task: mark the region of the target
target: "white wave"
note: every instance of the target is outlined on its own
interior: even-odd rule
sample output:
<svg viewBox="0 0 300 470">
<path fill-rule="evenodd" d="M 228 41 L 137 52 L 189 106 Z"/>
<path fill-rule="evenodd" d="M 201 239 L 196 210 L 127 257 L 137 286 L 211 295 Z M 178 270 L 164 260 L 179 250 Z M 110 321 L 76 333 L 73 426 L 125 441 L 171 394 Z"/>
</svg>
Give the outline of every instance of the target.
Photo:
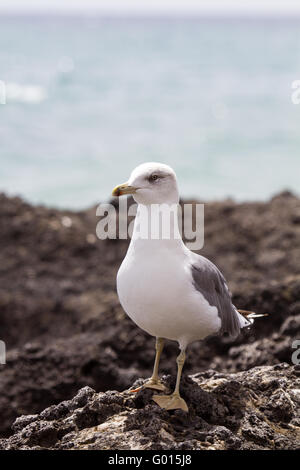
<svg viewBox="0 0 300 470">
<path fill-rule="evenodd" d="M 35 85 L 23 85 L 16 83 L 6 83 L 6 102 L 14 102 L 35 104 L 39 103 L 47 99 L 47 92 L 45 88 L 41 86 Z"/>
</svg>

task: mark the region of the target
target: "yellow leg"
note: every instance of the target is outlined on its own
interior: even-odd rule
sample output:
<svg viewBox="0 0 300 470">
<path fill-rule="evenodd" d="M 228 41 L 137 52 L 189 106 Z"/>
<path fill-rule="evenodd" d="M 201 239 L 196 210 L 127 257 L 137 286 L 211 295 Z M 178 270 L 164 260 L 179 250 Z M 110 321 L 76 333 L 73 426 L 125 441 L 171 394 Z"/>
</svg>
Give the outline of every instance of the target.
<svg viewBox="0 0 300 470">
<path fill-rule="evenodd" d="M 134 393 L 144 388 L 149 388 L 162 391 L 166 391 L 167 390 L 160 380 L 158 375 L 158 371 L 161 354 L 164 346 L 164 339 L 162 338 L 156 338 L 156 354 L 154 366 L 153 371 L 151 378 L 140 387 L 130 391 Z"/>
<path fill-rule="evenodd" d="M 170 395 L 155 395 L 151 398 L 162 408 L 168 410 L 177 409 L 181 409 L 184 411 L 188 412 L 188 407 L 184 399 L 180 395 L 180 383 L 182 371 L 185 360 L 186 355 L 185 354 L 185 350 L 183 349 L 177 358 L 177 377 L 176 384 L 174 392 Z"/>
</svg>

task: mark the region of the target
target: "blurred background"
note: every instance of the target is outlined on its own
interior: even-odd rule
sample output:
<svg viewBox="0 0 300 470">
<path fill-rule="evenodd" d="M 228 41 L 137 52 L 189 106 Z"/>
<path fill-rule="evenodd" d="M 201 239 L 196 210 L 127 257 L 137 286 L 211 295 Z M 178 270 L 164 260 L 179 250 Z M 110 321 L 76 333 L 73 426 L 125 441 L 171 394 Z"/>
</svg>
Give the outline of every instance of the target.
<svg viewBox="0 0 300 470">
<path fill-rule="evenodd" d="M 206 433 L 206 419 L 222 430 L 227 424 L 232 445 L 243 439 L 246 448 L 299 448 L 299 438 L 293 437 L 299 422 L 299 401 L 292 373 L 293 342 L 300 339 L 300 204 L 299 191 L 300 106 L 292 103 L 293 82 L 300 80 L 300 3 L 295 1 L 179 0 L 0 0 L 0 341 L 6 342 L 6 365 L 0 365 L 0 449 L 4 444 L 1 438 L 13 434 L 12 424 L 19 415 L 39 413 L 47 407 L 72 398 L 86 384 L 97 391 L 126 390 L 136 379 L 149 377 L 153 367 L 154 339 L 136 326 L 121 308 L 116 291 L 116 274 L 128 248 L 128 240 L 98 240 L 94 232 L 99 221 L 95 206 L 110 199 L 113 186 L 126 180 L 130 172 L 137 164 L 152 160 L 169 163 L 178 174 L 182 198 L 205 201 L 205 242 L 201 254 L 213 261 L 225 275 L 237 308 L 268 314 L 233 342 L 215 337 L 190 346 L 184 375 L 211 369 L 226 374 L 262 367 L 262 375 L 252 372 L 260 380 L 258 414 L 254 415 L 252 397 L 249 413 L 240 400 L 240 390 L 247 390 L 247 373 L 241 389 L 235 387 L 232 377 L 219 390 L 224 414 L 209 416 L 213 400 L 204 408 L 202 397 L 195 412 Z M 49 448 L 69 430 L 39 430 L 34 421 L 32 438 L 24 431 L 22 449 L 31 444 Z M 167 342 L 161 362 L 161 372 L 175 377 L 178 348 L 176 342 Z M 147 412 L 147 420 L 137 426 L 159 435 L 155 419 Z M 80 426 L 86 427 L 95 413 L 85 406 Z M 105 417 L 115 413 L 115 405 L 105 405 Z M 283 377 L 280 381 L 268 367 L 274 365 Z M 120 433 L 120 448 L 124 448 L 124 432 Z M 231 440 L 233 427 L 240 437 Z M 193 441 L 199 430 L 192 425 Z M 217 447 L 222 438 L 216 430 Z M 181 440 L 188 439 L 185 428 Z M 179 440 L 177 426 L 174 441 Z M 112 431 L 111 445 L 116 446 Z"/>
<path fill-rule="evenodd" d="M 236 1 L 155 1 L 29 0 L 2 0 L 0 7 L 0 79 L 6 84 L 6 104 L 0 105 L 0 190 L 12 195 L 20 195 L 30 202 L 56 207 L 79 209 L 109 199 L 112 187 L 127 178 L 129 171 L 141 162 L 154 160 L 170 164 L 177 172 L 180 182 L 181 194 L 185 197 L 200 197 L 205 200 L 222 199 L 229 196 L 237 200 L 265 200 L 281 190 L 288 189 L 297 192 L 299 187 L 300 107 L 291 102 L 292 82 L 300 78 L 300 5 L 292 1 L 267 1 L 243 3 Z"/>
</svg>

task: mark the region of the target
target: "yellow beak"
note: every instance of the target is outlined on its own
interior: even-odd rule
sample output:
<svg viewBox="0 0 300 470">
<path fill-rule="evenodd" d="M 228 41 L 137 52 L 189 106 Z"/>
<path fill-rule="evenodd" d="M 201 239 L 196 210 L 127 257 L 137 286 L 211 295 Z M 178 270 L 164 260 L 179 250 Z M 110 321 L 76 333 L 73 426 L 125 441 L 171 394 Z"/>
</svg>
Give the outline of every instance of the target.
<svg viewBox="0 0 300 470">
<path fill-rule="evenodd" d="M 118 197 L 122 195 L 129 194 L 133 194 L 135 193 L 137 188 L 134 187 L 129 185 L 126 183 L 122 184 L 121 184 L 115 187 L 112 192 L 112 196 L 114 196 Z"/>
</svg>

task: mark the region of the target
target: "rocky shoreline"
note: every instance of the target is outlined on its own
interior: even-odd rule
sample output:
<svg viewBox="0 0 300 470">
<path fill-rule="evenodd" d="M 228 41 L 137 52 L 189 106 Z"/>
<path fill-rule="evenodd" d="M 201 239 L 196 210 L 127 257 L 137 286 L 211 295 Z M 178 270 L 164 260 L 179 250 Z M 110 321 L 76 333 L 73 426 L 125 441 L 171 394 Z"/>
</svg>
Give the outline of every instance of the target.
<svg viewBox="0 0 300 470">
<path fill-rule="evenodd" d="M 233 343 L 216 337 L 190 346 L 185 371 L 184 392 L 193 405 L 189 416 L 161 411 L 151 400 L 151 391 L 145 391 L 132 398 L 126 391 L 137 379 L 146 378 L 151 372 L 154 353 L 154 340 L 136 327 L 126 316 L 119 305 L 115 289 L 115 278 L 118 267 L 127 249 L 127 240 L 99 241 L 94 234 L 98 219 L 94 208 L 85 211 L 71 212 L 32 206 L 20 199 L 0 195 L 0 338 L 7 343 L 7 364 L 0 366 L 0 422 L 1 448 L 135 448 L 163 448 L 299 448 L 299 368 L 291 363 L 293 341 L 300 338 L 300 199 L 286 191 L 269 201 L 238 204 L 230 200 L 205 204 L 205 244 L 201 254 L 208 257 L 220 267 L 227 278 L 236 307 L 270 313 Z M 162 358 L 161 369 L 167 383 L 173 380 L 176 363 L 177 345 L 169 342 Z M 215 407 L 222 411 L 215 417 Z M 100 431 L 91 429 L 100 426 Z"/>
<path fill-rule="evenodd" d="M 186 377 L 182 384 L 182 393 L 189 403 L 189 414 L 179 410 L 171 412 L 160 409 L 152 400 L 153 391 L 143 390 L 137 393 L 111 391 L 104 393 L 97 393 L 90 387 L 83 387 L 74 398 L 49 407 L 39 414 L 22 416 L 16 420 L 13 426 L 15 433 L 11 438 L 0 440 L 0 449 L 9 450 L 42 450 L 46 449 L 65 450 L 235 450 L 295 450 L 299 448 L 300 428 L 299 400 L 300 374 L 300 366 L 291 367 L 285 364 L 257 367 L 247 371 L 234 374 L 224 374 L 211 370 Z M 170 388 L 175 385 L 172 376 L 164 376 L 163 381 Z M 139 380 L 134 386 L 140 385 L 143 381 Z"/>
</svg>

